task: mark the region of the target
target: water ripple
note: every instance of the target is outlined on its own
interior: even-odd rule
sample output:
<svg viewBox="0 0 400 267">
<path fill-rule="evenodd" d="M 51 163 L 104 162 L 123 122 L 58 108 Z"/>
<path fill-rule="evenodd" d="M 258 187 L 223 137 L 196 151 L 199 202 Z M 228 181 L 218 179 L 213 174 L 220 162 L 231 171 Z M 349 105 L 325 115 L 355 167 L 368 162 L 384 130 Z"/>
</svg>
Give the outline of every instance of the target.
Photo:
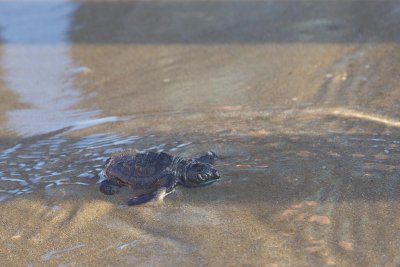
<svg viewBox="0 0 400 267">
<path fill-rule="evenodd" d="M 95 185 L 99 179 L 99 174 L 103 167 L 104 162 L 112 153 L 126 149 L 134 148 L 138 151 L 149 151 L 147 150 L 160 151 L 167 150 L 174 151 L 188 145 L 188 142 L 166 144 L 160 141 L 156 141 L 157 145 L 147 139 L 156 140 L 157 137 L 122 136 L 110 134 L 94 134 L 77 139 L 70 139 L 57 135 L 49 138 L 37 140 L 33 143 L 21 144 L 17 144 L 11 147 L 0 150 L 0 202 L 13 197 L 30 193 L 41 188 L 49 188 L 57 186 L 71 185 L 88 186 Z M 142 144 L 136 144 L 142 140 Z"/>
</svg>

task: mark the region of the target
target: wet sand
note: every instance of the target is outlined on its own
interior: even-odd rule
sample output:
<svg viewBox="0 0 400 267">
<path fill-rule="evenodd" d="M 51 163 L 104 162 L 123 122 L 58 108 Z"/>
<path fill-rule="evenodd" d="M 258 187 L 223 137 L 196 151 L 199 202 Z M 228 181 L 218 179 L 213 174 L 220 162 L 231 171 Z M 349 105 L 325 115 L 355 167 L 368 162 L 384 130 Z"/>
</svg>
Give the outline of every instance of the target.
<svg viewBox="0 0 400 267">
<path fill-rule="evenodd" d="M 399 42 L 400 4 L 395 1 L 336 1 L 101 1 L 57 2 L 55 7 L 45 1 L 34 3 L 34 9 L 67 10 L 49 17 L 57 30 L 43 26 L 34 37 L 12 39 L 10 32 L 22 33 L 11 22 L 0 20 L 0 40 L 0 126 L 0 184 L 1 252 L 0 265 L 5 266 L 274 266 L 396 266 L 400 264 L 398 232 L 400 227 L 399 201 L 400 115 L 399 102 Z M 125 191 L 115 196 L 104 196 L 98 190 L 99 173 L 105 159 L 112 153 L 124 149 L 163 151 L 190 157 L 212 148 L 219 156 L 217 167 L 224 179 L 210 186 L 194 189 L 180 187 L 163 201 L 132 207 L 124 206 L 130 192 Z M 35 58 L 48 45 L 63 68 L 53 69 L 44 60 L 36 67 L 15 76 L 23 62 L 13 53 L 23 46 L 23 56 Z M 0 1 L 0 6 L 12 12 L 27 10 L 24 1 L 13 6 Z M 23 123 L 10 114 L 29 114 L 29 108 L 49 118 L 23 116 Z M 48 100 L 49 106 L 27 96 L 26 91 Z M 30 85 L 29 78 L 38 76 L 42 86 Z M 21 78 L 25 91 L 15 85 Z M 62 97 L 49 97 L 59 89 Z M 32 25 L 39 22 L 33 16 Z"/>
</svg>

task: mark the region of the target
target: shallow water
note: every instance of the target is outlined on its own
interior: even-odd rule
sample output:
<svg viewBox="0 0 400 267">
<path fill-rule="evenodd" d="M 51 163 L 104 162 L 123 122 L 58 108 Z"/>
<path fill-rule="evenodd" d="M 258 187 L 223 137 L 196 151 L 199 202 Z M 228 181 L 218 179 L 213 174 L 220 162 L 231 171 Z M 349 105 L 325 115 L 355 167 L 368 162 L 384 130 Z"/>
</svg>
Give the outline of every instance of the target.
<svg viewBox="0 0 400 267">
<path fill-rule="evenodd" d="M 398 74 L 399 4 L 394 1 L 367 2 L 351 1 L 193 1 L 189 2 L 107 1 L 43 1 L 0 1 L 0 94 L 0 185 L 1 251 L 0 266 L 37 266 L 237 266 L 395 266 L 400 264 L 398 232 L 400 226 L 399 201 L 400 137 Z M 97 190 L 104 162 L 111 154 L 126 149 L 137 151 L 162 151 L 191 158 L 211 149 L 219 155 L 216 165 L 223 179 L 209 186 L 194 189 L 179 187 L 161 202 L 154 202 L 134 207 L 125 206 L 131 192 L 124 190 L 115 196 L 105 196 Z"/>
<path fill-rule="evenodd" d="M 2 239 L 4 251 L 9 257 L 4 262 L 10 264 L 14 254 L 21 264 L 69 264 L 76 265 L 97 263 L 112 264 L 119 260 L 123 264 L 155 265 L 172 264 L 221 264 L 232 261 L 258 265 L 267 262 L 285 265 L 330 264 L 341 262 L 345 264 L 382 264 L 394 259 L 399 245 L 396 237 L 398 204 L 400 141 L 392 135 L 333 133 L 325 135 L 297 135 L 277 134 L 254 136 L 221 133 L 212 135 L 194 134 L 173 137 L 156 135 L 144 137 L 96 134 L 76 139 L 56 135 L 1 150 L 1 184 L 2 216 L 5 228 Z M 104 196 L 98 192 L 99 173 L 106 158 L 112 153 L 125 148 L 133 148 L 139 151 L 154 150 L 171 152 L 185 156 L 193 156 L 212 147 L 219 155 L 217 166 L 221 172 L 223 180 L 211 186 L 197 189 L 179 188 L 161 203 L 148 204 L 132 208 L 125 205 L 130 193 L 126 191 L 117 196 Z M 215 251 L 223 246 L 223 253 Z"/>
</svg>

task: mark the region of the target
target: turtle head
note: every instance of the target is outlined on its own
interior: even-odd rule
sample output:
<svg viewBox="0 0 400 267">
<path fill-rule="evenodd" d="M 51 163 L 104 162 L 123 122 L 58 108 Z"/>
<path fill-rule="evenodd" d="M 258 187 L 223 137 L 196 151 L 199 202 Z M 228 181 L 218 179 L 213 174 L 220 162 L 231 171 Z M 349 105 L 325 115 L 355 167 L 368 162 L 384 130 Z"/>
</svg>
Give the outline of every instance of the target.
<svg viewBox="0 0 400 267">
<path fill-rule="evenodd" d="M 186 168 L 184 176 L 182 183 L 186 186 L 192 186 L 192 187 L 205 185 L 206 184 L 211 183 L 219 179 L 220 178 L 220 174 L 218 172 L 211 164 L 198 162 L 193 162 L 195 163 L 189 163 L 189 164 Z"/>
</svg>

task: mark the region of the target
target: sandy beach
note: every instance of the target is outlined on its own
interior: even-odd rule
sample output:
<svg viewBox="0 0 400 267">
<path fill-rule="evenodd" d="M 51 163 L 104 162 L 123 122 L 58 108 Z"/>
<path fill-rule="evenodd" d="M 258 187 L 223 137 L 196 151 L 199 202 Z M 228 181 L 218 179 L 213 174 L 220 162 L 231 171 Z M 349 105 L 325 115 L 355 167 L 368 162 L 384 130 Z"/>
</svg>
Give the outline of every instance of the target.
<svg viewBox="0 0 400 267">
<path fill-rule="evenodd" d="M 0 1 L 0 255 L 0 266 L 400 266 L 400 240 L 397 236 L 400 228 L 400 119 L 400 75 L 400 1 L 293 0 L 237 1 L 127 1 L 33 1 Z M 141 151 L 162 151 L 187 157 L 194 157 L 210 149 L 219 155 L 216 165 L 223 179 L 209 186 L 198 188 L 179 187 L 162 201 L 131 207 L 125 205 L 131 194 L 127 189 L 114 196 L 102 195 L 98 189 L 103 162 L 113 153 L 126 149 Z"/>
</svg>

